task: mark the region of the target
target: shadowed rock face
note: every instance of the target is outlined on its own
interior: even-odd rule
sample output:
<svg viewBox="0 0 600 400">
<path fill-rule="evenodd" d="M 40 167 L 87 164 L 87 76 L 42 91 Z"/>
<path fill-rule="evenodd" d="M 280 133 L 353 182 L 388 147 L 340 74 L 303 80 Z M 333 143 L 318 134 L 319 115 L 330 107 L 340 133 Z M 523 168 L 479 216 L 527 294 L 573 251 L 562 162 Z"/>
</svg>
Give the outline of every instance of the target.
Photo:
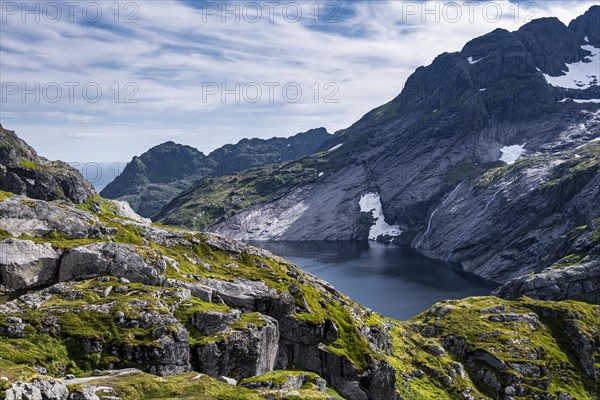
<svg viewBox="0 0 600 400">
<path fill-rule="evenodd" d="M 218 176 L 275 163 L 297 159 L 314 153 L 321 145 L 332 137 L 325 128 L 317 128 L 288 138 L 256 139 L 244 139 L 236 144 L 228 144 L 214 151 L 207 156 L 193 147 L 167 142 L 152 148 L 138 157 L 134 157 L 121 174 L 100 193 L 107 198 L 124 200 L 130 203 L 133 209 L 144 217 L 154 217 L 162 207 L 200 178 L 207 176 Z"/>
<path fill-rule="evenodd" d="M 26 195 L 32 198 L 44 200 L 66 200 L 76 203 L 81 203 L 93 197 L 96 193 L 92 185 L 76 170 L 64 162 L 58 161 L 51 161 L 39 156 L 33 148 L 16 136 L 14 132 L 5 129 L 0 126 L 0 190 Z"/>
<path fill-rule="evenodd" d="M 600 6 L 595 6 L 583 15 L 578 17 L 569 24 L 569 29 L 573 31 L 579 43 L 588 43 L 595 47 L 600 47 Z M 585 40 L 587 36 L 587 41 Z"/>
<path fill-rule="evenodd" d="M 501 28 L 468 42 L 460 52 L 440 54 L 430 66 L 418 68 L 408 79 L 404 89 L 396 99 L 372 111 L 349 128 L 339 132 L 320 149 L 324 152 L 282 166 L 274 171 L 265 169 L 199 182 L 164 207 L 159 222 L 185 225 L 199 214 L 208 230 L 239 239 L 278 240 L 367 240 L 373 220 L 369 212 L 361 212 L 360 199 L 368 193 L 378 193 L 386 223 L 403 231 L 393 242 L 409 244 L 432 257 L 461 264 L 465 270 L 501 283 L 523 274 L 541 271 L 568 254 L 576 237 L 569 232 L 598 218 L 598 166 L 600 126 L 599 102 L 580 102 L 600 98 L 600 84 L 578 89 L 554 86 L 546 79 L 563 75 L 570 64 L 594 59 L 584 47 L 597 46 L 597 23 L 600 7 L 594 7 L 567 26 L 554 17 L 536 20 L 511 33 Z M 517 161 L 505 157 L 512 148 L 522 155 Z M 270 182 L 277 189 L 267 193 L 262 188 Z M 381 236 L 379 240 L 388 241 L 392 238 Z"/>
</svg>

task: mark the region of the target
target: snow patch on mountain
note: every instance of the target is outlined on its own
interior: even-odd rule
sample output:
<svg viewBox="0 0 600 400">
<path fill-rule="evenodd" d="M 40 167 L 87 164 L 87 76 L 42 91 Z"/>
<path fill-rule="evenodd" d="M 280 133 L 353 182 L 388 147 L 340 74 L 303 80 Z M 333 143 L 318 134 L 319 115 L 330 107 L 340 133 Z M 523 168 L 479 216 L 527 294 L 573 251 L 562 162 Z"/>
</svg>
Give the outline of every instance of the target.
<svg viewBox="0 0 600 400">
<path fill-rule="evenodd" d="M 580 99 L 564 98 L 564 99 L 557 101 L 560 103 L 565 103 L 569 100 L 571 100 L 577 103 L 583 104 L 586 103 L 600 103 L 600 99 Z"/>
<path fill-rule="evenodd" d="M 522 145 L 518 145 L 506 146 L 500 149 L 502 155 L 500 160 L 510 165 L 514 163 L 525 151 L 524 147 L 526 143 Z"/>
<path fill-rule="evenodd" d="M 600 71 L 600 49 L 590 45 L 586 45 L 581 48 L 592 53 L 583 61 L 571 64 L 567 64 L 567 71 L 565 71 L 565 75 L 554 77 L 544 74 L 546 81 L 553 86 L 570 89 L 586 89 L 592 86 L 596 86 L 600 85 L 599 79 Z"/>
<path fill-rule="evenodd" d="M 383 212 L 379 193 L 368 193 L 360 197 L 359 204 L 362 212 L 369 213 L 375 218 L 375 223 L 371 226 L 369 234 L 369 240 L 375 240 L 381 236 L 385 236 L 396 237 L 401 235 L 402 231 L 398 225 L 391 226 L 385 222 L 385 218 Z"/>
<path fill-rule="evenodd" d="M 328 150 L 327 149 L 327 153 L 333 152 L 334 151 L 342 147 L 343 146 L 343 142 L 342 144 L 339 144 L 335 146 Z"/>
</svg>

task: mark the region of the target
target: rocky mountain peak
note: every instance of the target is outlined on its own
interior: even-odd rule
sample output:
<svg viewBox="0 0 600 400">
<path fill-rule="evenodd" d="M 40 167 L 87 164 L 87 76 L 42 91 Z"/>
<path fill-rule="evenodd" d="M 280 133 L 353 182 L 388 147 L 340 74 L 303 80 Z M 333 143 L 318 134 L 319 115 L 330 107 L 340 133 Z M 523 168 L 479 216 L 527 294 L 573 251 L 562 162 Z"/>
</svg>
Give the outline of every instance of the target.
<svg viewBox="0 0 600 400">
<path fill-rule="evenodd" d="M 574 34 L 578 41 L 578 43 L 584 45 L 589 43 L 591 45 L 595 47 L 600 47 L 600 5 L 596 5 L 592 7 L 582 15 L 573 20 L 569 25 L 569 29 L 574 32 Z"/>
<path fill-rule="evenodd" d="M 78 171 L 62 161 L 50 161 L 38 155 L 36 151 L 12 131 L 0 127 L 0 190 L 26 195 L 33 198 L 44 200 L 66 200 L 76 203 L 82 203 L 96 195 L 94 188 Z"/>
<path fill-rule="evenodd" d="M 332 137 L 325 128 L 316 128 L 288 138 L 254 139 L 243 139 L 235 144 L 227 144 L 212 152 L 207 156 L 193 147 L 179 144 L 169 141 L 153 147 L 138 157 L 134 157 L 121 174 L 101 192 L 103 197 L 128 201 L 135 211 L 145 217 L 152 217 L 159 213 L 161 208 L 199 179 L 208 176 L 218 176 L 251 168 L 261 167 L 270 164 L 294 160 L 314 153 L 321 145 Z"/>
</svg>

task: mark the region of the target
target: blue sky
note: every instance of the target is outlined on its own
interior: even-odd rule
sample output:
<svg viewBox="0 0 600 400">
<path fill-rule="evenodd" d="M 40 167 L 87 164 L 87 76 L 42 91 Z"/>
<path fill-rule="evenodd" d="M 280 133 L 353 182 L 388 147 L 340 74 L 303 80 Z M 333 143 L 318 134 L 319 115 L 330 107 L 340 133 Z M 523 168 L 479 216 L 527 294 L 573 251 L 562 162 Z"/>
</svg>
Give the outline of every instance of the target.
<svg viewBox="0 0 600 400">
<path fill-rule="evenodd" d="M 0 77 L 2 93 L 0 101 L 0 121 L 4 127 L 15 131 L 47 158 L 69 161 L 124 161 L 168 139 L 194 146 L 206 153 L 222 145 L 248 137 L 288 136 L 322 125 L 332 132 L 349 126 L 368 111 L 394 98 L 401 90 L 406 79 L 416 67 L 429 64 L 441 51 L 458 51 L 470 39 L 500 27 L 515 31 L 531 17 L 557 16 L 566 23 L 599 1 L 508 2 L 480 3 L 467 7 L 464 2 L 366 1 L 323 1 L 297 2 L 278 0 L 279 5 L 263 1 L 226 3 L 205 1 L 116 1 L 83 1 L 69 10 L 62 1 L 26 2 L 0 1 Z M 223 89 L 231 91 L 223 99 Z"/>
</svg>

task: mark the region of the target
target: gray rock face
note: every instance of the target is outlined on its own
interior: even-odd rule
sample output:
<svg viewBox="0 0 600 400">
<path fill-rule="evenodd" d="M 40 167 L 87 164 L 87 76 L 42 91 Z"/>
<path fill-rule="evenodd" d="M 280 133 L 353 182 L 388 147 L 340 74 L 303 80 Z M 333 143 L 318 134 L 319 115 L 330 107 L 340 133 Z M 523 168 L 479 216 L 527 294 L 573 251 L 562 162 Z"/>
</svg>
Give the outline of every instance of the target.
<svg viewBox="0 0 600 400">
<path fill-rule="evenodd" d="M 66 200 L 76 203 L 81 203 L 93 197 L 96 193 L 92 185 L 76 170 L 64 162 L 58 161 L 50 161 L 38 155 L 35 150 L 22 140 L 12 131 L 6 130 L 0 126 L 0 190 L 26 195 L 29 197 L 44 200 Z"/>
<path fill-rule="evenodd" d="M 96 395 L 94 390 L 92 387 L 88 386 L 84 386 L 83 389 L 77 390 L 70 394 L 69 398 L 67 399 L 72 400 L 100 400 L 100 398 Z"/>
<path fill-rule="evenodd" d="M 19 382 L 15 382 L 6 392 L 5 400 L 43 400 L 41 392 L 37 387 L 29 383 Z"/>
<path fill-rule="evenodd" d="M 36 200 L 23 196 L 14 196 L 0 202 L 0 228 L 15 237 L 19 237 L 23 234 L 34 237 L 39 237 L 51 234 L 63 235 L 65 239 L 98 238 L 102 238 L 114 232 L 114 228 L 109 228 L 100 223 L 98 217 L 63 201 L 49 202 Z"/>
<path fill-rule="evenodd" d="M 43 400 L 67 400 L 69 395 L 69 391 L 65 384 L 61 382 L 50 379 L 37 379 L 32 382 L 32 384 L 39 389 Z"/>
<path fill-rule="evenodd" d="M 396 370 L 388 364 L 372 363 L 367 376 L 363 376 L 347 359 L 336 355 L 327 350 L 322 343 L 326 338 L 326 324 L 316 325 L 290 317 L 279 320 L 281 339 L 277 364 L 278 368 L 284 369 L 291 365 L 296 365 L 320 375 L 343 396 L 350 399 L 366 400 L 370 399 L 377 400 L 398 399 L 395 388 L 396 382 Z"/>
<path fill-rule="evenodd" d="M 324 392 L 326 391 L 326 382 L 320 377 L 314 377 L 308 374 L 302 373 L 291 373 L 286 376 L 284 381 L 280 383 L 272 380 L 263 380 L 257 381 L 250 379 L 245 380 L 240 386 L 252 389 L 269 390 L 273 389 L 277 390 L 281 389 L 296 390 L 301 388 L 308 383 L 313 383 L 319 391 Z"/>
<path fill-rule="evenodd" d="M 542 272 L 531 276 L 523 276 L 510 281 L 505 284 L 496 290 L 494 294 L 500 297 L 508 299 L 516 299 L 522 296 L 538 299 L 558 301 L 563 300 L 578 300 L 596 304 L 600 304 L 600 261 L 595 261 L 584 264 L 568 266 L 563 267 L 549 268 Z"/>
<path fill-rule="evenodd" d="M 412 243 L 417 249 L 432 257 L 461 263 L 465 270 L 498 282 L 504 282 L 532 272 L 539 272 L 568 254 L 577 253 L 587 253 L 594 244 L 591 233 L 594 225 L 592 221 L 600 216 L 600 212 L 595 205 L 600 200 L 600 177 L 597 164 L 600 147 L 592 143 L 579 149 L 555 153 L 553 157 L 540 157 L 509 167 L 496 174 L 492 173 L 476 181 L 459 184 L 441 203 L 434 211 L 425 232 Z M 590 229 L 575 229 L 586 223 L 590 224 Z"/>
<path fill-rule="evenodd" d="M 60 254 L 55 251 L 48 243 L 38 244 L 28 240 L 6 239 L 0 243 L 0 283 L 4 286 L 12 290 L 21 290 L 46 285 L 52 283 L 57 273 Z"/>
<path fill-rule="evenodd" d="M 210 311 L 198 312 L 194 314 L 191 320 L 191 324 L 200 331 L 203 335 L 210 335 L 225 330 L 229 324 L 239 319 L 242 314 L 240 310 L 233 310 L 230 312 L 224 312 Z"/>
<path fill-rule="evenodd" d="M 126 278 L 132 281 L 148 284 L 158 285 L 164 281 L 163 274 L 166 268 L 165 262 L 158 253 L 155 261 L 149 261 L 131 246 L 108 242 L 77 247 L 69 250 L 65 253 L 61 261 L 59 276 L 59 281 L 80 280 L 105 275 L 112 275 Z"/>
<path fill-rule="evenodd" d="M 279 346 L 279 333 L 277 321 L 264 315 L 265 326 L 259 327 L 249 325 L 246 330 L 227 333 L 216 341 L 205 344 L 199 344 L 193 350 L 193 363 L 196 369 L 214 377 L 229 376 L 238 379 L 254 376 L 262 375 L 273 370 Z"/>
<path fill-rule="evenodd" d="M 275 290 L 270 288 L 262 281 L 252 281 L 237 279 L 232 282 L 225 281 L 209 278 L 204 278 L 201 283 L 214 289 L 217 295 L 229 306 L 246 310 L 259 312 L 277 318 L 284 316 L 291 315 L 295 309 L 294 298 L 288 293 L 279 293 Z"/>
<path fill-rule="evenodd" d="M 588 43 L 596 47 L 600 47 L 600 6 L 597 5 L 592 7 L 583 15 L 578 17 L 569 24 L 569 29 L 574 32 L 575 36 L 579 41 L 579 43 L 586 44 Z"/>
<path fill-rule="evenodd" d="M 124 327 L 137 327 L 151 331 L 153 342 L 146 344 L 142 343 L 134 345 L 123 343 L 119 344 L 101 343 L 93 340 L 83 343 L 83 351 L 87 354 L 100 353 L 104 352 L 120 359 L 139 365 L 143 365 L 146 371 L 161 376 L 177 375 L 191 370 L 189 336 L 184 326 L 171 314 L 154 311 L 140 311 L 136 318 L 127 318 L 123 315 L 117 316 L 117 325 Z M 145 304 L 130 303 L 131 307 L 144 310 Z M 126 366 L 118 364 L 112 367 L 120 368 Z"/>
</svg>

